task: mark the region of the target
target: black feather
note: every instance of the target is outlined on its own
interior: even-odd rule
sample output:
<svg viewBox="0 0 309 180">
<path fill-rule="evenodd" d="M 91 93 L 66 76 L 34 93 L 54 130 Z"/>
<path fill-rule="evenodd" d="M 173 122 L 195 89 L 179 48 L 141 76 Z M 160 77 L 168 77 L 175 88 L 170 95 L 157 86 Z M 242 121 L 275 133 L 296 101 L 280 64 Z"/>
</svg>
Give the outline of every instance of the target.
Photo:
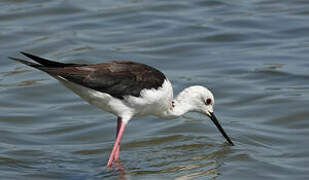
<svg viewBox="0 0 309 180">
<path fill-rule="evenodd" d="M 37 68 L 42 67 L 42 65 L 41 65 L 27 61 L 17 58 L 11 57 L 7 57 L 10 59 L 21 63 L 32 67 Z"/>
<path fill-rule="evenodd" d="M 69 64 L 57 62 L 42 58 L 25 52 L 20 52 L 20 53 L 33 60 L 46 67 L 64 67 L 73 66 L 77 64 Z"/>
<path fill-rule="evenodd" d="M 128 95 L 139 97 L 140 93 L 143 89 L 150 89 L 154 88 L 156 89 L 162 86 L 163 83 L 166 78 L 164 74 L 158 70 L 152 67 L 148 66 L 144 64 L 127 61 L 115 61 L 98 64 L 86 65 L 88 64 L 68 64 L 56 62 L 35 56 L 28 53 L 21 52 L 22 54 L 41 64 L 34 63 L 17 58 L 9 57 L 11 59 L 40 70 L 45 72 L 54 77 L 61 77 L 69 81 L 80 85 L 86 87 L 102 92 L 107 93 L 114 97 L 121 99 Z"/>
</svg>

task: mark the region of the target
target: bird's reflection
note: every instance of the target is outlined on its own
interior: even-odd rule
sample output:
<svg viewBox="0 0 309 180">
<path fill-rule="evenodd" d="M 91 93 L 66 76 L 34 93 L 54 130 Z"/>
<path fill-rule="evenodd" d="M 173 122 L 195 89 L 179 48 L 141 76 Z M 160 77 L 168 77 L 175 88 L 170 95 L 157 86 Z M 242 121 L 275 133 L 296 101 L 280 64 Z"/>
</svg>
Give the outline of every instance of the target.
<svg viewBox="0 0 309 180">
<path fill-rule="evenodd" d="M 195 138 L 195 141 L 190 138 L 190 143 L 178 145 L 179 144 L 172 145 L 162 149 L 168 150 L 164 156 L 170 158 L 163 158 L 159 156 L 155 156 L 160 154 L 153 153 L 150 159 L 152 163 L 151 165 L 141 169 L 137 168 L 133 168 L 133 171 L 130 170 L 131 168 L 126 169 L 126 163 L 118 160 L 118 161 L 113 162 L 112 167 L 108 168 L 115 174 L 113 175 L 117 177 L 116 179 L 124 180 L 135 179 L 134 177 L 138 175 L 142 175 L 148 177 L 160 177 L 164 174 L 165 175 L 171 176 L 172 179 L 179 180 L 185 180 L 201 178 L 208 178 L 212 179 L 216 178 L 220 175 L 221 159 L 225 157 L 232 152 L 231 146 L 227 144 L 222 144 L 222 146 L 216 146 L 199 143 Z"/>
<path fill-rule="evenodd" d="M 182 175 L 178 176 L 173 179 L 178 180 L 183 180 L 194 179 L 204 177 L 210 178 L 212 179 L 218 177 L 220 173 L 219 174 L 219 169 L 221 165 L 220 161 L 217 161 L 222 158 L 231 152 L 229 144 L 228 146 L 224 145 L 219 149 L 217 149 L 211 152 L 209 152 L 197 155 L 191 158 L 191 163 L 188 163 L 184 165 L 182 165 L 181 171 L 183 172 Z"/>
<path fill-rule="evenodd" d="M 109 168 L 109 170 L 114 170 L 118 172 L 119 173 L 119 177 L 118 179 L 122 180 L 126 180 L 128 179 L 127 176 L 126 170 L 121 161 L 119 160 L 115 161 L 114 161 L 112 166 L 107 168 Z"/>
</svg>

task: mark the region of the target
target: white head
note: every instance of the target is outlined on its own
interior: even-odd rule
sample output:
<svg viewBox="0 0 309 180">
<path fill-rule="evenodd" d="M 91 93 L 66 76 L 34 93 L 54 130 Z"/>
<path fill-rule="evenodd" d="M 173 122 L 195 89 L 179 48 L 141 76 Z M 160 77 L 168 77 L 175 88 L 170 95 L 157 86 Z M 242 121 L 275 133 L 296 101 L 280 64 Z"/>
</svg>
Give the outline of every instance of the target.
<svg viewBox="0 0 309 180">
<path fill-rule="evenodd" d="M 187 103 L 191 105 L 191 107 L 190 111 L 195 112 L 204 113 L 202 114 L 210 115 L 210 113 L 213 113 L 214 99 L 214 97 L 211 91 L 205 87 L 201 86 L 190 86 L 180 93 L 179 96 L 186 97 L 186 100 L 189 96 L 189 100 Z"/>
<path fill-rule="evenodd" d="M 214 97 L 211 91 L 205 87 L 201 86 L 190 86 L 182 91 L 177 97 L 176 100 L 178 104 L 179 107 L 177 108 L 177 103 L 175 109 L 179 109 L 177 110 L 179 111 L 183 110 L 183 113 L 191 111 L 192 112 L 198 112 L 208 116 L 213 122 L 219 130 L 221 133 L 232 146 L 233 144 L 232 142 L 225 132 L 217 120 L 216 116 L 214 114 Z"/>
</svg>

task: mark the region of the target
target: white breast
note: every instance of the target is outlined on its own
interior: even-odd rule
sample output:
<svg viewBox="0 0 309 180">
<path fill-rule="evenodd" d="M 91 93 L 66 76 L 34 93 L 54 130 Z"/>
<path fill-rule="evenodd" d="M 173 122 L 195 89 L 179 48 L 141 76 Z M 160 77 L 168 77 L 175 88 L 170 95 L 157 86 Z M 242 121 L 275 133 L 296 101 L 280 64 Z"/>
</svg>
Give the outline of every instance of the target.
<svg viewBox="0 0 309 180">
<path fill-rule="evenodd" d="M 154 89 L 145 89 L 141 91 L 141 93 L 140 97 L 128 96 L 125 99 L 126 102 L 128 106 L 134 108 L 135 110 L 135 115 L 137 116 L 152 115 L 161 116 L 163 112 L 167 111 L 171 104 L 173 97 L 173 89 L 171 84 L 169 80 L 167 78 L 162 85 L 162 86 L 157 89 L 153 88 Z"/>
</svg>

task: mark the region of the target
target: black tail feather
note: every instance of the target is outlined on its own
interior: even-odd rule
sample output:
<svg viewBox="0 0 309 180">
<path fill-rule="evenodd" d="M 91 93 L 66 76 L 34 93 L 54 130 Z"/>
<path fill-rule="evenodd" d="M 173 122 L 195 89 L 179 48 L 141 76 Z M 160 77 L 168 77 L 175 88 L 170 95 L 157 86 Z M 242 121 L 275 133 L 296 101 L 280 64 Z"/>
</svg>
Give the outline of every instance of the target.
<svg viewBox="0 0 309 180">
<path fill-rule="evenodd" d="M 46 67 L 64 67 L 72 65 L 70 64 L 61 63 L 45 59 L 31 54 L 24 52 L 20 52 L 20 53 L 33 60 Z M 20 62 L 22 61 L 16 60 Z"/>
<path fill-rule="evenodd" d="M 17 58 L 11 57 L 7 57 L 10 59 L 21 63 L 32 67 L 37 68 L 43 67 L 43 66 L 38 64 L 27 61 Z"/>
</svg>

